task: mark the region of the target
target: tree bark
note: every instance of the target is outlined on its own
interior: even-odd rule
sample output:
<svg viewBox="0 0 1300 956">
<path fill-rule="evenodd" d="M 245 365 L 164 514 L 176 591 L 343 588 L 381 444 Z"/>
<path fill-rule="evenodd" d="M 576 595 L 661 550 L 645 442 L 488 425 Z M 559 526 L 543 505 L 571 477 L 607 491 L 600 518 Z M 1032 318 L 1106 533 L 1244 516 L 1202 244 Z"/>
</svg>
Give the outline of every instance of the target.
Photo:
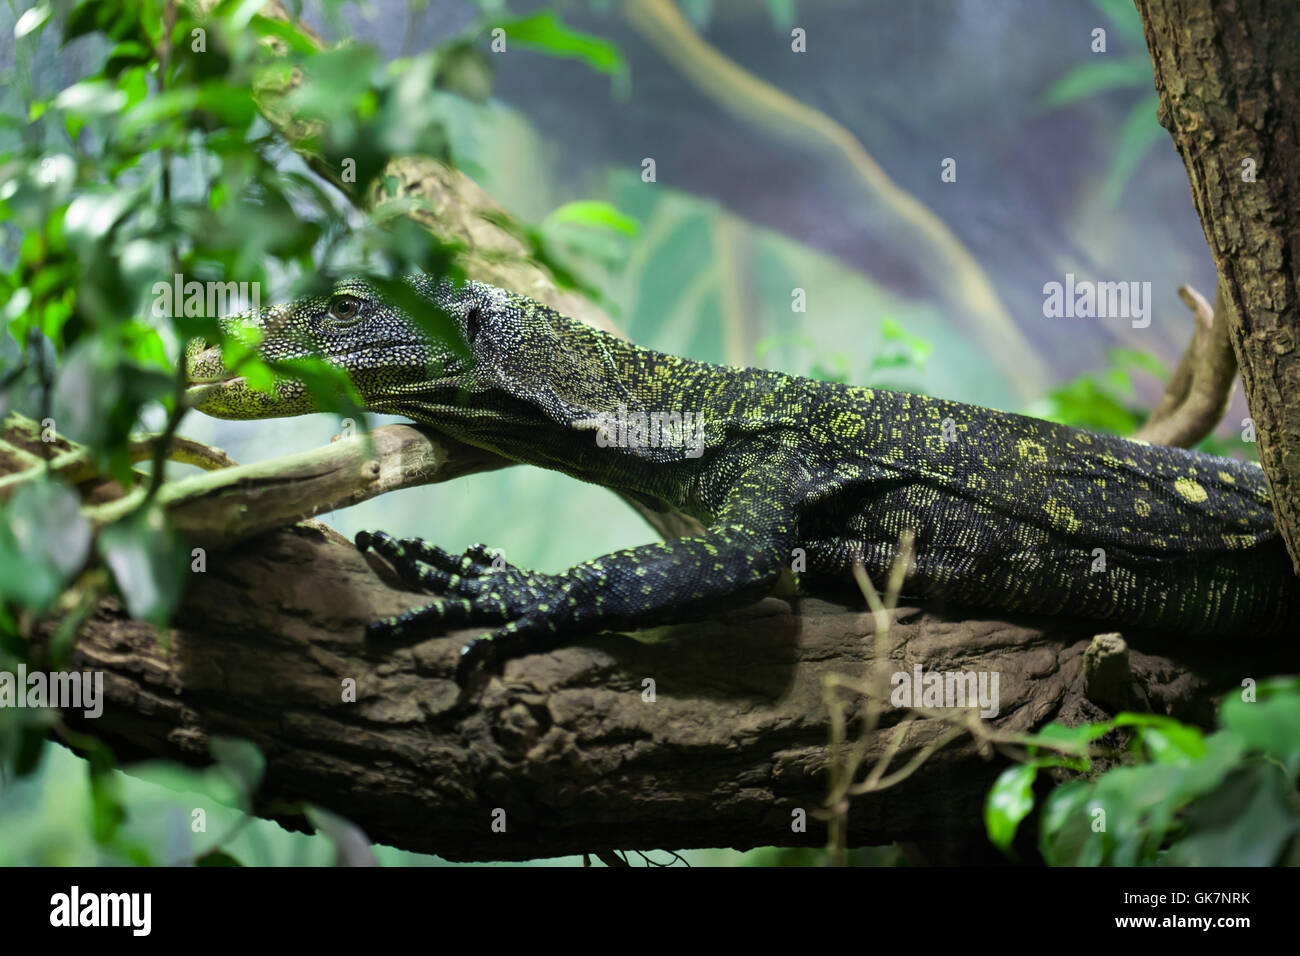
<svg viewBox="0 0 1300 956">
<path fill-rule="evenodd" d="M 206 574 L 196 574 L 167 642 L 105 598 L 78 634 L 74 665 L 105 672 L 105 714 L 90 722 L 69 711 L 64 718 L 110 744 L 122 758 L 162 757 L 202 764 L 214 733 L 252 740 L 268 758 L 259 811 L 300 827 L 303 819 L 283 814 L 283 801 L 309 801 L 349 818 L 377 842 L 460 860 L 522 859 L 618 849 L 824 845 L 825 824 L 811 816 L 827 799 L 828 721 L 821 683 L 831 673 L 861 679 L 873 656 L 871 617 L 858 601 L 802 600 L 794 604 L 773 598 L 717 618 L 662 629 L 653 641 L 611 633 L 585 638 L 566 648 L 509 662 L 500 676 L 462 694 L 451 678 L 460 647 L 477 632 L 462 632 L 397 645 L 366 645 L 363 624 L 429 600 L 403 589 L 327 526 L 308 521 L 209 556 Z M 1001 731 L 1028 731 L 1050 720 L 1100 719 L 1102 712 L 1088 700 L 1082 659 L 1097 626 L 1041 619 L 1008 620 L 905 606 L 894 613 L 885 656 L 890 668 L 999 673 L 1000 711 L 990 724 Z M 980 828 L 982 801 L 1003 760 L 991 761 L 968 736 L 935 753 L 919 771 L 892 790 L 854 799 L 848 817 L 848 846 L 914 841 L 937 863 L 979 859 L 991 850 Z M 1204 722 L 1210 715 L 1209 693 L 1274 666 L 1264 647 L 1231 655 L 1174 641 L 1132 650 L 1132 674 L 1154 710 Z M 949 729 L 941 719 L 921 719 L 907 725 L 896 768 Z M 867 759 L 874 762 L 889 744 L 902 711 L 886 706 L 882 729 L 871 736 Z M 792 831 L 792 811 L 809 811 L 807 832 Z M 348 679 L 355 681 L 355 703 L 344 699 Z M 496 813 L 504 812 L 505 832 L 493 831 Z"/>
<path fill-rule="evenodd" d="M 1270 483 L 1279 528 L 1300 574 L 1300 324 L 1296 267 L 1300 259 L 1300 30 L 1300 4 L 1270 0 L 1137 0 L 1154 66 L 1155 85 L 1162 101 L 1158 119 L 1171 133 L 1187 170 L 1195 204 L 1216 263 L 1231 336 L 1259 439 L 1261 459 Z"/>
</svg>

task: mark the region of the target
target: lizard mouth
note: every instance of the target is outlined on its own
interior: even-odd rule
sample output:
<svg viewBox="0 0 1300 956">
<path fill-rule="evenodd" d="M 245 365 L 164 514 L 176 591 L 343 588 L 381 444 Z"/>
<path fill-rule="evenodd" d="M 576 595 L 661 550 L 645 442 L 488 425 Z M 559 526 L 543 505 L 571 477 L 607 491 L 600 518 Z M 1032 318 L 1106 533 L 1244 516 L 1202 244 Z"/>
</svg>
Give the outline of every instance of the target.
<svg viewBox="0 0 1300 956">
<path fill-rule="evenodd" d="M 185 358 L 187 385 L 185 395 L 193 405 L 197 405 L 207 397 L 243 383 L 243 376 L 233 373 L 224 367 L 220 347 L 210 345 L 196 339 L 187 350 Z"/>
<path fill-rule="evenodd" d="M 244 382 L 244 376 L 233 375 L 222 378 L 206 379 L 190 379 L 185 391 L 186 397 L 193 405 L 197 405 L 207 398 L 219 392 L 229 388 L 242 386 Z"/>
</svg>

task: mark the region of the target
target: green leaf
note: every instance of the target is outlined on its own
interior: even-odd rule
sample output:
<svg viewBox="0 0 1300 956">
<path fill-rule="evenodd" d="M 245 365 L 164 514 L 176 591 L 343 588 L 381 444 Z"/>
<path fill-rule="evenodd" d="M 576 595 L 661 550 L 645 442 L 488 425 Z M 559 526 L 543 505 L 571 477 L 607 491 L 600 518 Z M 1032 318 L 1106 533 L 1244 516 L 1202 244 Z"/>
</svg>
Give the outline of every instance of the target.
<svg viewBox="0 0 1300 956">
<path fill-rule="evenodd" d="M 21 605 L 40 611 L 45 610 L 60 593 L 62 582 L 55 568 L 50 563 L 29 561 L 7 525 L 0 524 L 0 595 L 13 600 Z"/>
<path fill-rule="evenodd" d="M 197 108 L 205 110 L 225 124 L 242 129 L 249 125 L 256 114 L 256 108 L 249 91 L 242 87 L 228 83 L 208 82 L 199 90 L 196 104 Z"/>
<path fill-rule="evenodd" d="M 167 624 L 181 597 L 189 565 L 189 552 L 168 524 L 162 511 L 155 506 L 108 526 L 102 531 L 98 543 L 99 551 L 112 572 L 131 615 L 161 626 Z"/>
<path fill-rule="evenodd" d="M 117 114 L 126 106 L 126 94 L 105 80 L 94 79 L 82 81 L 66 88 L 56 96 L 53 103 L 54 107 L 63 111 L 83 117 L 90 117 Z"/>
<path fill-rule="evenodd" d="M 566 223 L 576 224 L 615 231 L 629 237 L 635 237 L 639 230 L 639 223 L 635 218 L 625 215 L 610 203 L 593 200 L 578 200 L 561 205 L 547 215 L 542 224 L 543 229 Z"/>
<path fill-rule="evenodd" d="M 107 10 L 107 4 L 102 0 L 85 0 L 70 11 L 65 21 L 62 33 L 62 43 L 65 45 L 75 38 L 100 29 L 102 22 Z"/>
<path fill-rule="evenodd" d="M 115 837 L 120 826 L 127 819 L 127 811 L 120 795 L 120 781 L 111 771 L 104 769 L 97 770 L 88 768 L 92 801 L 92 826 L 95 839 L 102 844 L 110 843 Z"/>
<path fill-rule="evenodd" d="M 170 364 L 161 336 L 157 330 L 138 320 L 132 319 L 124 323 L 121 330 L 124 349 L 127 356 L 137 361 L 140 365 L 169 370 Z"/>
<path fill-rule="evenodd" d="M 119 43 L 112 50 L 104 67 L 104 74 L 113 77 L 117 77 L 125 70 L 132 65 L 149 63 L 153 56 L 152 51 L 137 41 L 132 40 Z M 127 103 L 131 102 L 131 94 L 127 93 Z"/>
<path fill-rule="evenodd" d="M 1203 757 L 1206 752 L 1204 736 L 1197 728 L 1182 724 L 1170 718 L 1165 718 L 1159 722 L 1143 726 L 1140 732 L 1141 742 L 1156 762 L 1165 764 L 1174 763 L 1182 764 Z M 1123 727 L 1124 723 L 1120 718 L 1127 716 L 1122 714 L 1116 719 L 1116 724 Z"/>
<path fill-rule="evenodd" d="M 1083 773 L 1091 767 L 1090 744 L 1110 732 L 1114 726 L 1112 722 L 1086 723 L 1073 728 L 1056 723 L 1048 724 L 1026 742 L 1030 752 L 1041 766 L 1067 766 Z M 1056 749 L 1062 745 L 1070 749 L 1075 756 L 1071 757 Z M 1032 741 L 1042 741 L 1045 746 L 1040 757 L 1040 750 Z"/>
<path fill-rule="evenodd" d="M 1074 103 L 1100 93 L 1117 89 L 1152 89 L 1154 81 L 1150 62 L 1146 57 L 1134 58 L 1120 59 L 1101 59 L 1078 66 L 1054 83 L 1045 94 L 1044 105 L 1048 107 L 1060 107 Z"/>
<path fill-rule="evenodd" d="M 118 132 L 123 139 L 131 140 L 142 134 L 158 135 L 157 127 L 168 122 L 180 125 L 188 122 L 199 104 L 200 90 L 193 88 L 180 88 L 151 95 L 127 109 L 118 124 Z M 125 106 L 126 94 L 122 92 L 122 101 Z"/>
<path fill-rule="evenodd" d="M 1115 154 L 1102 189 L 1102 200 L 1112 207 L 1117 205 L 1125 186 L 1143 159 L 1155 144 L 1166 139 L 1166 132 L 1159 124 L 1156 117 L 1159 101 L 1158 95 L 1153 93 L 1137 103 L 1123 121 L 1118 134 Z"/>
<path fill-rule="evenodd" d="M 20 39 L 41 29 L 48 20 L 52 12 L 51 4 L 42 2 L 26 10 L 18 19 L 13 29 L 15 39 Z"/>
<path fill-rule="evenodd" d="M 318 410 L 363 419 L 364 403 L 351 378 L 346 371 L 321 357 L 313 356 L 279 361 L 269 363 L 277 375 L 304 383 Z"/>
<path fill-rule="evenodd" d="M 1140 16 L 1132 0 L 1093 0 L 1094 5 L 1110 22 L 1113 27 L 1130 42 L 1145 50 L 1145 37 Z"/>
<path fill-rule="evenodd" d="M 75 246 L 89 244 L 103 239 L 132 208 L 138 200 L 139 195 L 137 190 L 115 190 L 110 192 L 81 193 L 69 205 L 63 219 L 63 232 L 68 241 Z"/>
<path fill-rule="evenodd" d="M 0 594 L 36 611 L 45 611 L 59 595 L 67 581 L 80 570 L 89 554 L 91 531 L 89 523 L 80 512 L 80 500 L 73 490 L 56 481 L 34 480 L 20 485 L 6 508 L 0 511 Z"/>
<path fill-rule="evenodd" d="M 242 30 L 249 25 L 265 4 L 260 0 L 226 0 L 217 7 L 215 12 L 227 19 L 231 26 L 238 30 Z"/>
<path fill-rule="evenodd" d="M 259 13 L 253 17 L 250 23 L 258 36 L 275 37 L 284 41 L 293 52 L 306 55 L 317 55 L 320 51 L 316 44 L 296 25 L 264 16 Z"/>
<path fill-rule="evenodd" d="M 65 581 L 81 569 L 89 555 L 92 535 L 89 521 L 81 514 L 79 497 L 73 489 L 55 479 L 25 482 L 14 494 L 8 509 L 8 522 L 15 539 L 30 560 L 49 562 Z"/>
<path fill-rule="evenodd" d="M 1137 428 L 1138 418 L 1137 413 L 1117 398 L 1112 389 L 1104 386 L 1091 376 L 1082 376 L 1050 392 L 1046 402 L 1035 409 L 1039 416 L 1067 425 L 1118 434 L 1130 434 Z"/>
<path fill-rule="evenodd" d="M 1080 780 L 1058 786 L 1045 798 L 1040 817 L 1039 850 L 1048 865 L 1098 866 L 1106 855 L 1108 839 L 1106 831 L 1093 831 L 1093 811 L 1097 809 L 1093 796 L 1093 787 L 1089 782 Z"/>
<path fill-rule="evenodd" d="M 890 317 L 886 317 L 881 320 L 880 330 L 882 339 L 888 343 L 898 343 L 904 345 L 910 353 L 912 361 L 919 365 L 924 364 L 933 350 L 933 345 L 929 341 L 909 333 L 897 320 Z"/>
<path fill-rule="evenodd" d="M 777 348 L 787 346 L 796 346 L 812 350 L 816 350 L 818 342 L 811 336 L 798 333 L 781 333 L 763 337 L 754 345 L 755 361 L 761 361 L 765 355 Z"/>
<path fill-rule="evenodd" d="M 493 25 L 505 29 L 508 44 L 512 42 L 558 57 L 578 59 L 593 69 L 608 74 L 623 73 L 627 67 L 619 47 L 603 38 L 573 30 L 564 25 L 553 13 L 548 11 L 512 21 L 501 21 Z"/>
<path fill-rule="evenodd" d="M 783 30 L 788 30 L 794 25 L 796 12 L 794 0 L 765 0 L 765 4 L 774 27 Z"/>
<path fill-rule="evenodd" d="M 987 796 L 984 809 L 985 826 L 990 839 L 994 844 L 1004 851 L 1009 849 L 1021 822 L 1034 807 L 1033 786 L 1039 767 L 1034 763 L 1010 766 L 1000 775 Z"/>
<path fill-rule="evenodd" d="M 35 712 L 42 717 L 48 718 L 42 723 L 35 720 L 27 722 L 18 732 L 18 744 L 14 754 L 13 767 L 16 776 L 21 777 L 30 775 L 39 767 L 46 741 L 58 721 L 58 712 L 50 708 L 40 708 Z"/>
<path fill-rule="evenodd" d="M 54 393 L 55 416 L 59 430 L 92 447 L 105 465 L 126 483 L 132 482 L 125 442 L 136 422 L 140 407 L 148 402 L 167 399 L 172 391 L 172 376 L 157 369 L 133 364 L 123 354 L 122 327 L 107 322 L 93 334 L 84 336 L 70 348 L 58 371 Z"/>
<path fill-rule="evenodd" d="M 264 775 L 266 762 L 265 758 L 258 747 L 249 741 L 223 736 L 213 736 L 209 743 L 210 750 L 221 771 L 235 788 L 248 799 L 256 792 Z"/>
<path fill-rule="evenodd" d="M 1228 734 L 1221 732 L 1205 739 L 1204 755 L 1197 759 L 1114 768 L 1093 781 L 1076 781 L 1057 788 L 1044 803 L 1040 832 L 1040 850 L 1050 865 L 1133 865 L 1154 863 L 1160 850 L 1183 826 L 1181 813 L 1193 802 L 1216 790 L 1238 767 L 1244 748 Z M 1115 723 L 1165 731 L 1164 738 L 1173 737 L 1170 719 L 1153 715 L 1122 714 Z"/>
<path fill-rule="evenodd" d="M 1160 380 L 1166 380 L 1169 376 L 1169 371 L 1158 357 L 1142 350 L 1114 347 L 1109 350 L 1109 354 L 1113 362 L 1118 365 L 1142 369 Z"/>
<path fill-rule="evenodd" d="M 211 766 L 200 769 L 189 767 L 167 760 L 152 760 L 133 764 L 131 774 L 135 778 L 180 793 L 191 794 L 222 805 L 239 809 L 249 809 L 248 794 L 233 775 L 217 766 Z"/>
<path fill-rule="evenodd" d="M 346 120 L 347 114 L 353 112 L 362 96 L 372 89 L 372 83 L 380 64 L 376 52 L 370 47 L 349 44 L 315 55 L 304 64 L 304 80 L 289 96 L 287 105 L 300 117 L 330 121 Z"/>
<path fill-rule="evenodd" d="M 1191 804 L 1183 818 L 1188 835 L 1172 847 L 1164 863 L 1173 866 L 1259 867 L 1281 864 L 1283 853 L 1300 827 L 1291 785 L 1286 776 L 1276 765 L 1263 761 L 1254 761 L 1232 774 L 1213 792 Z"/>
<path fill-rule="evenodd" d="M 1220 716 L 1221 726 L 1241 741 L 1244 747 L 1270 756 L 1282 762 L 1293 778 L 1300 770 L 1300 687 L 1293 680 L 1277 685 L 1287 690 L 1266 696 L 1262 687 L 1260 698 L 1253 702 L 1242 701 L 1239 696 L 1230 697 L 1224 702 Z"/>
</svg>

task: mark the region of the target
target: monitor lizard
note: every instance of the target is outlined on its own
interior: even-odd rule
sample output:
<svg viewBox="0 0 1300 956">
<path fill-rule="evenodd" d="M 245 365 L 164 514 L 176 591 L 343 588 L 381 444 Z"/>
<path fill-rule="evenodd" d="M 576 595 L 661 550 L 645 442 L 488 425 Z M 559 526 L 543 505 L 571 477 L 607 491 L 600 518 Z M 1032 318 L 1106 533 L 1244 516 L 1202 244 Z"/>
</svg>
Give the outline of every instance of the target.
<svg viewBox="0 0 1300 956">
<path fill-rule="evenodd" d="M 319 355 L 346 371 L 369 410 L 408 418 L 509 459 L 548 468 L 695 516 L 705 533 L 608 553 L 555 575 L 504 565 L 482 544 L 455 555 L 417 538 L 362 532 L 355 543 L 385 557 L 404 580 L 441 597 L 436 603 L 368 625 L 370 637 L 409 635 L 453 627 L 491 628 L 463 649 L 456 676 L 462 684 L 481 667 L 559 644 L 584 632 L 654 626 L 752 602 L 769 593 L 788 568 L 847 580 L 857 561 L 877 580 L 890 569 L 905 530 L 914 535 L 914 564 L 905 578 L 907 594 L 1007 612 L 1078 617 L 1180 634 L 1238 638 L 1300 632 L 1300 587 L 1274 523 L 1266 477 L 1256 464 L 1081 430 L 1039 419 L 927 396 L 815 380 L 764 369 L 724 367 L 651 351 L 572 319 L 528 298 L 490 286 L 415 275 L 406 280 L 423 300 L 452 319 L 461 342 L 435 337 L 363 281 L 341 282 L 332 293 L 221 321 L 258 327 L 261 353 L 272 360 Z M 219 348 L 198 340 L 186 352 L 187 373 L 201 411 L 223 418 L 255 420 L 317 411 L 303 383 L 285 378 L 263 393 L 223 367 Z"/>
</svg>

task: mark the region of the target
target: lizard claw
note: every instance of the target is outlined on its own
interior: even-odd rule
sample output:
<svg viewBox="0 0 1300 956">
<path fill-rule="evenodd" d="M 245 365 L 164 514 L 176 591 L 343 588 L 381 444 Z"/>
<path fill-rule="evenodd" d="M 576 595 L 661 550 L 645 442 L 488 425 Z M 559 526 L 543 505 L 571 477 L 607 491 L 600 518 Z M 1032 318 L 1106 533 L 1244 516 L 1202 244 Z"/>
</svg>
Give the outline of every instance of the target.
<svg viewBox="0 0 1300 956">
<path fill-rule="evenodd" d="M 555 576 L 513 567 L 500 559 L 500 552 L 481 544 L 472 545 L 461 554 L 453 554 L 417 538 L 397 539 L 381 531 L 357 533 L 355 543 L 362 552 L 372 549 L 388 562 L 402 581 L 439 596 L 440 601 L 368 624 L 365 637 L 370 640 L 415 637 L 466 626 L 493 625 L 496 629 L 464 646 L 456 667 L 456 682 L 464 688 L 476 673 L 551 642 L 543 635 L 553 634 L 569 603 L 562 598 Z"/>
</svg>

